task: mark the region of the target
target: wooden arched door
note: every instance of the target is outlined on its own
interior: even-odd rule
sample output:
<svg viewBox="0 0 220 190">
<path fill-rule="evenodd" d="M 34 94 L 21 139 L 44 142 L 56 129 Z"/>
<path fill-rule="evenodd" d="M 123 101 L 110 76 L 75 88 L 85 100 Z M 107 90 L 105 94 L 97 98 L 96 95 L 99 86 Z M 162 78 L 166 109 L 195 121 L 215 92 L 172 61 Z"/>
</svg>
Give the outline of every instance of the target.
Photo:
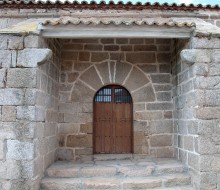
<svg viewBox="0 0 220 190">
<path fill-rule="evenodd" d="M 129 92 L 125 88 L 118 85 L 111 85 L 104 87 L 97 92 L 94 98 L 94 153 L 110 153 L 108 154 L 117 153 L 131 153 L 132 151 L 133 130 L 132 129 L 133 118 L 132 117 L 133 113 L 132 108 L 133 104 L 132 103 L 132 98 Z"/>
</svg>

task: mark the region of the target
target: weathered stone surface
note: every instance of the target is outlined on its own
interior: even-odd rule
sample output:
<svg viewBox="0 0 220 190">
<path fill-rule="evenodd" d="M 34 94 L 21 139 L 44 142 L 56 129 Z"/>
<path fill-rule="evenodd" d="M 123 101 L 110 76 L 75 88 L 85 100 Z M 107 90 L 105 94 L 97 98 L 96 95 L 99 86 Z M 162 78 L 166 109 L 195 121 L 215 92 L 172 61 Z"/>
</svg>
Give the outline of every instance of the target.
<svg viewBox="0 0 220 190">
<path fill-rule="evenodd" d="M 109 54 L 108 53 L 100 52 L 93 52 L 91 55 L 91 61 L 94 62 L 99 62 L 107 60 L 109 58 Z"/>
<path fill-rule="evenodd" d="M 157 92 L 156 95 L 158 101 L 171 101 L 171 92 Z"/>
<path fill-rule="evenodd" d="M 95 68 L 93 67 L 92 67 L 86 71 L 81 75 L 80 79 L 82 80 L 86 83 L 92 87 L 97 90 L 102 86 L 102 83 L 99 77 Z"/>
<path fill-rule="evenodd" d="M 116 66 L 115 81 L 116 83 L 121 84 L 123 83 L 126 77 L 131 69 L 131 65 L 123 62 L 118 62 L 117 61 Z M 112 73 L 111 73 L 112 75 L 114 74 Z"/>
<path fill-rule="evenodd" d="M 108 62 L 103 62 L 105 63 L 97 64 L 96 66 L 101 76 L 102 80 L 104 83 L 105 84 L 109 84 L 110 83 L 110 79 L 109 74 L 110 73 L 109 70 Z"/>
<path fill-rule="evenodd" d="M 5 158 L 6 147 L 4 141 L 0 140 L 0 160 L 6 159 Z"/>
<path fill-rule="evenodd" d="M 160 121 L 150 121 L 149 124 L 149 133 L 152 134 L 168 133 L 172 133 L 173 131 L 173 121 L 171 120 L 160 120 L 162 121 L 158 120 Z"/>
<path fill-rule="evenodd" d="M 3 106 L 2 109 L 2 121 L 8 121 L 6 122 L 11 121 L 15 121 L 16 119 L 16 107 L 14 106 Z"/>
<path fill-rule="evenodd" d="M 186 175 L 178 174 L 180 175 L 166 176 L 164 182 L 165 187 L 181 186 L 185 185 L 189 185 L 191 181 L 190 176 Z"/>
<path fill-rule="evenodd" d="M 24 95 L 22 89 L 10 88 L 6 88 L 8 89 L 0 89 L 0 104 L 3 105 L 22 105 L 23 103 Z"/>
<path fill-rule="evenodd" d="M 0 40 L 0 49 L 2 50 L 7 49 L 8 41 L 8 36 L 4 35 L 1 35 Z"/>
<path fill-rule="evenodd" d="M 24 41 L 23 43 L 24 39 L 22 36 L 10 36 L 10 37 L 8 41 L 8 49 L 13 50 L 20 50 L 24 48 Z"/>
<path fill-rule="evenodd" d="M 152 86 L 153 85 L 148 84 L 150 85 L 146 85 L 148 86 L 142 88 L 139 90 L 132 93 L 133 101 L 136 102 L 151 102 L 155 101 L 156 97 L 155 99 L 155 94 L 153 89 Z"/>
<path fill-rule="evenodd" d="M 25 48 L 39 48 L 41 44 L 40 41 L 40 37 L 39 36 L 29 35 L 30 36 L 26 36 L 24 39 L 24 44 Z"/>
<path fill-rule="evenodd" d="M 88 52 L 79 52 L 79 60 L 82 61 L 90 61 L 90 53 Z"/>
<path fill-rule="evenodd" d="M 169 135 L 166 134 L 162 135 L 156 135 L 150 136 L 150 145 L 153 147 L 159 147 L 168 146 L 172 146 L 172 135 Z"/>
<path fill-rule="evenodd" d="M 120 188 L 120 183 L 118 179 L 112 178 L 97 178 L 95 179 L 88 179 L 84 181 L 83 187 L 86 189 L 110 189 L 119 190 Z"/>
<path fill-rule="evenodd" d="M 91 148 L 77 148 L 79 149 L 75 149 L 75 154 L 78 155 L 93 155 L 93 149 Z"/>
<path fill-rule="evenodd" d="M 196 118 L 201 119 L 220 119 L 220 108 L 218 107 L 203 107 L 195 109 L 195 113 L 194 113 Z"/>
<path fill-rule="evenodd" d="M 11 58 L 12 54 L 11 56 L 11 51 L 7 50 L 0 50 L 0 66 L 4 68 L 8 68 L 11 67 Z"/>
<path fill-rule="evenodd" d="M 173 108 L 173 104 L 171 103 L 147 103 L 147 110 L 172 110 Z"/>
<path fill-rule="evenodd" d="M 8 70 L 7 81 L 7 87 L 27 87 L 31 88 L 32 87 L 36 87 L 37 80 L 36 79 L 37 70 L 36 69 L 22 68 L 13 68 Z"/>
<path fill-rule="evenodd" d="M 189 49 L 184 49 L 183 51 L 182 49 L 181 55 L 181 59 L 185 62 L 191 64 L 192 64 L 196 62 L 201 63 L 199 62 L 203 63 L 207 63 L 211 62 L 211 57 L 210 52 L 209 50 L 205 50 Z"/>
<path fill-rule="evenodd" d="M 149 79 L 138 69 L 134 67 L 133 68 L 133 69 L 130 74 L 127 80 L 126 81 L 125 86 L 131 91 L 132 91 L 141 87 L 148 83 L 149 83 Z"/>
<path fill-rule="evenodd" d="M 191 40 L 191 45 L 193 49 L 220 49 L 220 40 L 217 38 L 209 38 L 211 39 L 205 38 L 199 38 L 193 37 Z"/>
<path fill-rule="evenodd" d="M 55 190 L 53 189 L 60 190 L 77 190 L 81 188 L 81 181 L 78 179 L 64 179 L 50 178 L 46 178 L 48 179 L 43 179 L 41 183 L 42 184 L 42 188 L 46 190 Z"/>
<path fill-rule="evenodd" d="M 66 149 L 59 148 L 57 151 L 57 159 L 60 160 L 74 160 L 74 154 L 73 149 L 65 148 Z"/>
<path fill-rule="evenodd" d="M 148 65 L 142 64 L 144 65 L 138 65 L 139 68 L 146 73 L 156 73 L 157 71 L 157 65 L 153 65 L 147 64 Z"/>
<path fill-rule="evenodd" d="M 7 140 L 7 152 L 6 157 L 7 159 L 20 160 L 30 160 L 34 158 L 34 144 L 29 142 L 23 142 L 16 140 Z"/>
<path fill-rule="evenodd" d="M 86 135 L 70 135 L 67 137 L 67 141 L 66 143 L 67 147 L 92 147 L 92 135 L 88 135 L 88 134 Z"/>
<path fill-rule="evenodd" d="M 59 126 L 59 130 L 58 128 L 59 134 L 65 134 L 78 133 L 80 130 L 80 125 L 75 123 L 60 123 Z"/>
<path fill-rule="evenodd" d="M 157 62 L 161 64 L 162 63 L 164 63 L 169 64 L 171 60 L 171 54 L 169 53 L 157 53 Z"/>
<path fill-rule="evenodd" d="M 21 178 L 21 173 L 20 168 L 17 161 L 12 160 L 9 160 L 5 161 L 0 161 L 0 173 L 1 179 L 5 179 L 10 180 L 17 179 Z"/>
<path fill-rule="evenodd" d="M 116 175 L 116 171 L 117 172 L 115 167 L 103 166 L 98 166 L 94 167 L 84 167 L 80 170 L 80 174 L 79 175 L 83 177 L 88 177 L 103 176 L 112 176 Z"/>
<path fill-rule="evenodd" d="M 162 113 L 161 111 L 152 111 L 154 112 L 150 111 L 142 111 L 140 112 L 136 112 L 134 116 L 134 119 L 137 120 L 152 120 L 161 119 L 163 114 Z"/>
<path fill-rule="evenodd" d="M 88 134 L 93 133 L 93 123 L 87 123 L 85 124 L 81 124 L 80 127 L 80 132 L 85 133 L 90 133 Z"/>
<path fill-rule="evenodd" d="M 148 179 L 135 179 L 129 178 L 125 180 L 123 184 L 124 189 L 144 189 L 155 188 L 159 187 L 158 188 L 162 186 L 162 181 L 163 180 L 154 178 Z"/>
<path fill-rule="evenodd" d="M 31 48 L 33 49 L 25 49 L 21 51 L 18 52 L 18 56 L 17 65 L 19 67 L 37 67 L 39 63 L 40 64 L 44 62 L 52 56 L 52 51 L 49 49 L 37 49 Z"/>
<path fill-rule="evenodd" d="M 155 168 L 153 168 L 155 167 L 150 165 L 148 166 L 137 165 L 139 166 L 130 165 L 132 166 L 123 166 L 119 168 L 118 172 L 119 172 L 125 176 L 134 177 L 139 177 L 143 176 L 141 177 L 152 175 L 152 172 L 153 174 Z"/>
<path fill-rule="evenodd" d="M 91 102 L 93 101 L 93 97 L 95 93 L 95 91 L 91 90 L 89 87 L 85 86 L 82 82 L 78 81 L 75 85 L 71 95 L 71 100 L 74 102 Z"/>
<path fill-rule="evenodd" d="M 7 69 L 3 68 L 1 69 L 0 70 L 0 88 L 4 87 L 6 84 L 6 70 Z"/>
<path fill-rule="evenodd" d="M 155 53 L 150 53 L 146 52 L 142 53 L 143 52 L 139 53 L 139 52 L 137 53 L 130 53 L 126 55 L 126 60 L 131 63 L 155 63 L 156 59 Z"/>
<path fill-rule="evenodd" d="M 152 74 L 151 77 L 152 82 L 155 83 L 170 83 L 171 78 L 170 74 Z"/>
</svg>

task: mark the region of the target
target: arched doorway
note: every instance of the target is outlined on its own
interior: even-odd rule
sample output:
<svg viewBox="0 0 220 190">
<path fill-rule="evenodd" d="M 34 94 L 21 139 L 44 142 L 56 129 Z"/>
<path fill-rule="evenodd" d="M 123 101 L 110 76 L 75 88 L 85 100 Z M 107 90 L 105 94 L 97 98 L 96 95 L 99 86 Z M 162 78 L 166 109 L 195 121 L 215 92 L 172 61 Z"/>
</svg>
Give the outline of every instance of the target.
<svg viewBox="0 0 220 190">
<path fill-rule="evenodd" d="M 94 153 L 106 153 L 110 154 L 115 153 L 119 154 L 120 153 L 132 153 L 133 145 L 132 140 L 133 142 L 133 131 L 132 127 L 133 119 L 133 113 L 132 108 L 133 110 L 132 98 L 129 92 L 124 87 L 117 85 L 109 85 L 100 89 L 96 94 L 94 98 Z"/>
</svg>

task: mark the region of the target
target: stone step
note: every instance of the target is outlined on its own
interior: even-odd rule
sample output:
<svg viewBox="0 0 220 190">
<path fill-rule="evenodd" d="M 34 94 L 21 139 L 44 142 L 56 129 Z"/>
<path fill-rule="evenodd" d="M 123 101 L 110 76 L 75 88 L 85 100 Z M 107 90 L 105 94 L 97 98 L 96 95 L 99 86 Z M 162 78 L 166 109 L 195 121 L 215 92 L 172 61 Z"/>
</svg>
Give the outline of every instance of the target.
<svg viewBox="0 0 220 190">
<path fill-rule="evenodd" d="M 177 161 L 169 163 L 163 162 L 159 163 L 155 163 L 151 161 L 145 160 L 134 161 L 128 160 L 120 160 L 116 161 L 101 161 L 82 163 L 67 162 L 63 161 L 57 162 L 50 166 L 47 170 L 46 174 L 50 177 L 69 177 L 73 178 L 82 177 L 87 177 L 110 176 L 114 176 L 135 177 L 158 176 L 158 175 L 178 173 L 182 173 L 185 171 L 183 165 Z"/>
<path fill-rule="evenodd" d="M 94 161 L 102 161 L 115 160 L 119 160 L 132 159 L 133 157 L 133 155 L 131 154 L 94 154 L 93 157 Z"/>
<path fill-rule="evenodd" d="M 157 188 L 159 189 L 182 190 L 192 190 L 189 185 L 190 185 L 191 181 L 190 176 L 186 174 L 176 174 L 174 175 L 167 175 L 156 177 L 102 177 L 80 178 L 44 178 L 41 183 L 41 190 L 64 190 L 85 189 L 83 190 L 91 189 L 89 190 L 96 189 L 112 189 L 117 190 L 140 189 L 153 189 Z"/>
</svg>

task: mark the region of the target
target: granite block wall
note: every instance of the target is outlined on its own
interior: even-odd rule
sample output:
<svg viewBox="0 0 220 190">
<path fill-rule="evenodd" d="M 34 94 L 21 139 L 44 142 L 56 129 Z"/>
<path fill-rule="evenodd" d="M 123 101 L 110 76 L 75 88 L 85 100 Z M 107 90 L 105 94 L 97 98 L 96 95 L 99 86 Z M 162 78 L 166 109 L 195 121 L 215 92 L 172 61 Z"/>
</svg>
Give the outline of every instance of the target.
<svg viewBox="0 0 220 190">
<path fill-rule="evenodd" d="M 76 160 L 83 159 L 92 159 L 93 149 L 93 116 L 93 98 L 96 92 L 102 87 L 109 84 L 118 84 L 123 86 L 128 89 L 132 96 L 134 105 L 134 119 L 133 123 L 134 137 L 134 154 L 144 154 L 154 157 L 174 157 L 173 138 L 173 103 L 171 89 L 172 89 L 171 76 L 171 40 L 167 39 L 72 39 L 72 40 L 62 40 L 61 65 L 60 90 L 60 97 L 59 110 L 61 117 L 59 124 L 60 146 L 58 153 L 58 159 Z"/>
<path fill-rule="evenodd" d="M 55 160 L 55 155 L 58 144 L 57 131 L 58 99 L 59 65 L 59 60 L 56 53 L 52 57 L 52 51 L 46 47 L 50 44 L 36 36 L 26 36 L 1 35 L 0 55 L 1 59 L 0 64 L 0 121 L 0 189 L 5 190 L 35 190 L 39 188 L 39 183 L 44 173 L 44 169 Z M 57 47 L 51 48 L 54 52 Z"/>
</svg>

